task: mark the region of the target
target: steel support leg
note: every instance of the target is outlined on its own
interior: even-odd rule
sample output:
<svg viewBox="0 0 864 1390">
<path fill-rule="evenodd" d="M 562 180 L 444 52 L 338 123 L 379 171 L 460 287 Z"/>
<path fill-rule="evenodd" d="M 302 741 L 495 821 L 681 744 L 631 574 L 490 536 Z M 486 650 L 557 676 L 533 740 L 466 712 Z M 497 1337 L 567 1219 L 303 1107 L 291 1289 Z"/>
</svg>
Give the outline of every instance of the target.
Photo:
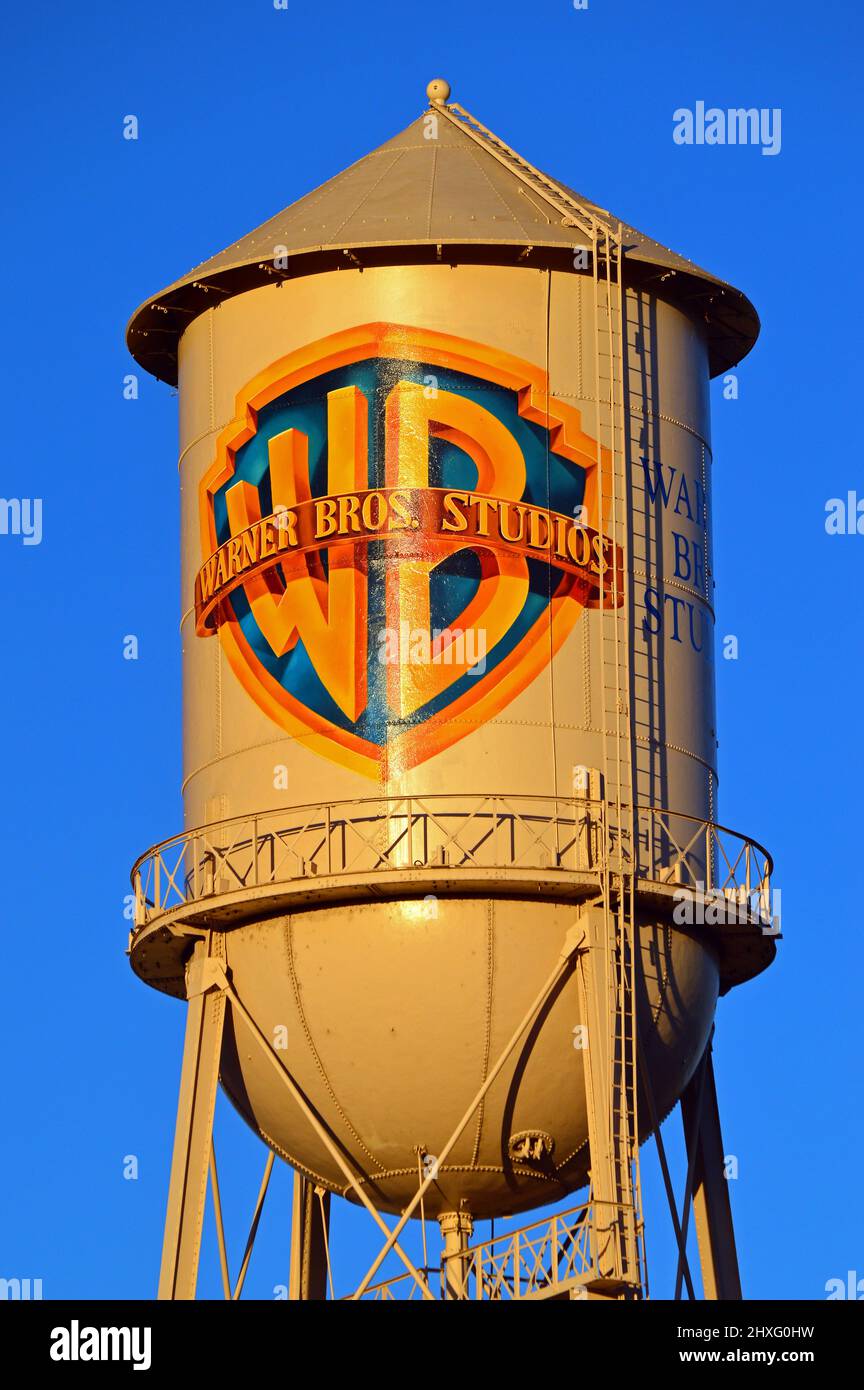
<svg viewBox="0 0 864 1390">
<path fill-rule="evenodd" d="M 724 1173 L 725 1161 L 710 1040 L 703 1061 L 681 1097 L 681 1108 L 688 1159 L 693 1159 L 693 1210 L 706 1300 L 742 1300 L 742 1294 L 727 1180 Z M 703 1068 L 702 1101 L 699 1107 L 700 1080 Z"/>
<path fill-rule="evenodd" d="M 632 1297 L 639 1279 L 635 1215 L 629 1169 L 630 1157 L 629 1132 L 633 1099 L 628 1087 L 622 1051 L 627 1045 L 627 1028 L 617 1029 L 618 1010 L 632 1006 L 632 1001 L 619 999 L 615 978 L 615 942 L 609 936 L 615 928 L 615 918 L 596 905 L 587 906 L 580 920 L 586 927 L 588 948 L 579 956 L 580 1009 L 583 1023 L 587 1028 L 587 1046 L 583 1052 L 589 1138 L 591 1190 L 591 1252 L 595 1276 L 594 1291 L 604 1291 L 614 1297 Z"/>
<path fill-rule="evenodd" d="M 622 1270 L 615 1230 L 617 1192 L 615 1178 L 610 1106 L 612 1091 L 609 1051 L 608 950 L 602 909 L 591 906 L 582 914 L 587 930 L 587 949 L 580 955 L 578 975 L 581 1019 L 587 1035 L 587 1046 L 582 1053 L 584 1072 L 589 1139 L 592 1211 L 591 1218 L 592 1263 L 596 1274 L 601 1279 L 621 1278 Z"/>
<path fill-rule="evenodd" d="M 322 1199 L 312 1183 L 296 1171 L 294 1176 L 289 1287 L 289 1300 L 320 1301 L 327 1299 L 328 1271 L 327 1253 L 329 1236 L 330 1194 L 325 1192 Z"/>
<path fill-rule="evenodd" d="M 225 1010 L 225 996 L 219 980 L 224 980 L 224 938 L 213 932 L 207 939 L 197 944 L 187 971 L 188 1011 L 158 1297 L 163 1300 L 190 1300 L 195 1298 Z"/>
</svg>

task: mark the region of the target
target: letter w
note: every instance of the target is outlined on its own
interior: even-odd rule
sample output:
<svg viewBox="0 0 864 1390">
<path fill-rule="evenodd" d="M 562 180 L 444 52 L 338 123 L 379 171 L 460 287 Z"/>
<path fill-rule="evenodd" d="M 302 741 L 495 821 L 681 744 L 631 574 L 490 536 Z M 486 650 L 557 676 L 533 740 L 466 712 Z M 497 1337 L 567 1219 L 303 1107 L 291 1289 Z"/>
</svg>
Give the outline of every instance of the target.
<svg viewBox="0 0 864 1390">
<path fill-rule="evenodd" d="M 367 633 L 367 579 L 364 555 L 350 543 L 330 544 L 327 577 L 318 554 L 287 556 L 281 562 L 282 585 L 275 568 L 246 581 L 244 589 L 256 621 L 275 655 L 282 656 L 301 642 L 318 676 L 344 714 L 354 721 L 366 705 Z M 365 396 L 353 385 L 328 393 L 328 494 L 361 491 L 368 486 L 368 406 Z M 310 499 L 308 436 L 291 428 L 269 440 L 269 468 L 273 509 L 294 507 Z M 232 535 L 261 519 L 259 490 L 242 480 L 226 491 L 226 502 Z"/>
<path fill-rule="evenodd" d="M 664 465 L 656 461 L 653 465 L 654 473 L 653 481 L 649 467 L 648 459 L 641 459 L 644 474 L 646 489 L 651 502 L 655 503 L 659 493 L 664 507 L 668 507 L 672 485 L 677 470 L 673 467 L 669 467 L 669 475 L 667 483 L 664 471 Z"/>
</svg>

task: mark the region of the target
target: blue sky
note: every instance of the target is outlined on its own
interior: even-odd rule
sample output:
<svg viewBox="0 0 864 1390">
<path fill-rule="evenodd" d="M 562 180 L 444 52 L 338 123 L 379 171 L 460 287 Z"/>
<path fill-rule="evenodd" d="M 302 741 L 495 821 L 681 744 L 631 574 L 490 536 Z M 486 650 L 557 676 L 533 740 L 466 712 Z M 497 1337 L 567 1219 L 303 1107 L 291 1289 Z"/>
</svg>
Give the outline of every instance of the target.
<svg viewBox="0 0 864 1390">
<path fill-rule="evenodd" d="M 859 1184 L 861 953 L 856 880 L 860 835 L 863 536 L 826 535 L 825 501 L 864 487 L 857 433 L 861 100 L 861 11 L 849 4 L 594 0 L 580 13 L 566 0 L 406 6 L 393 3 L 272 6 L 271 0 L 63 5 L 52 1 L 6 15 L 8 67 L 2 86 L 6 207 L 0 223 L 4 264 L 2 497 L 43 498 L 42 544 L 0 535 L 0 582 L 4 599 L 2 878 L 4 1141 L 0 1164 L 0 1276 L 42 1278 L 45 1297 L 148 1297 L 155 1289 L 182 1041 L 183 1008 L 138 984 L 126 964 L 123 902 L 134 857 L 181 826 L 176 399 L 170 388 L 143 377 L 139 401 L 123 401 L 124 323 L 140 301 L 406 126 L 423 108 L 426 81 L 443 74 L 460 102 L 538 165 L 750 294 L 764 322 L 760 342 L 741 368 L 737 401 L 712 388 L 718 633 L 739 637 L 739 660 L 718 660 L 721 818 L 770 847 L 782 892 L 784 940 L 772 970 L 720 1002 L 715 1055 L 726 1148 L 740 1160 L 732 1197 L 746 1295 L 823 1298 L 826 1280 L 864 1269 Z M 673 111 L 696 104 L 782 108 L 782 151 L 674 144 Z M 225 1104 L 218 1126 L 220 1164 L 235 1171 L 225 1210 L 235 1246 L 241 1243 L 264 1155 Z M 290 1184 L 283 1169 L 272 1191 L 246 1288 L 260 1298 L 286 1279 Z M 653 1155 L 643 1157 L 653 1287 L 661 1295 L 672 1279 L 672 1246 Z M 347 1269 L 375 1248 L 367 1217 L 340 1207 L 332 1239 Z M 218 1268 L 207 1258 L 200 1292 L 218 1295 Z M 122 660 L 124 635 L 139 636 L 140 660 Z M 140 140 L 122 139 L 123 116 L 139 116 Z M 126 1154 L 138 1156 L 139 1180 L 123 1180 Z M 680 1170 L 676 1117 L 665 1126 Z"/>
</svg>

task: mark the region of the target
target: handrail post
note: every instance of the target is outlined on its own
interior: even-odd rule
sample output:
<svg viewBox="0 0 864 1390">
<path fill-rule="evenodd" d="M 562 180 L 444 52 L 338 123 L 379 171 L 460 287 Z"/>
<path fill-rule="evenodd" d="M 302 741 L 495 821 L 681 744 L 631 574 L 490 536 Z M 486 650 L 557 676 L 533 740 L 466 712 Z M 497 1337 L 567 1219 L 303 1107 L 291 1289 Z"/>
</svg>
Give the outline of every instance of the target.
<svg viewBox="0 0 864 1390">
<path fill-rule="evenodd" d="M 254 865 L 253 876 L 254 885 L 257 887 L 259 883 L 258 856 L 259 852 L 258 839 L 258 818 L 257 814 L 253 818 L 253 861 Z"/>
<path fill-rule="evenodd" d="M 157 913 L 161 911 L 162 907 L 161 900 L 161 851 L 156 851 L 154 858 L 154 907 Z"/>
<path fill-rule="evenodd" d="M 770 877 L 768 873 L 767 864 L 762 876 L 760 888 L 760 901 L 761 915 L 768 920 L 773 928 L 773 923 L 770 884 Z"/>
<path fill-rule="evenodd" d="M 326 830 L 327 852 L 327 869 L 328 877 L 332 872 L 332 849 L 331 845 L 332 829 L 332 804 L 327 802 L 326 809 Z"/>
</svg>

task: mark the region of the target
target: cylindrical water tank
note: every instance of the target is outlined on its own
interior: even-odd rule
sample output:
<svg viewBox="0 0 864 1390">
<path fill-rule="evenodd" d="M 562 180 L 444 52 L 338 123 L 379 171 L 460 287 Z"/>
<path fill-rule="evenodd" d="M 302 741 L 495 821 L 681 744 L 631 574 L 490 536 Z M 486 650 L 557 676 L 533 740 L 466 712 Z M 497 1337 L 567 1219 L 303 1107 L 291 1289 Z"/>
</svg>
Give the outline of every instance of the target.
<svg viewBox="0 0 864 1390">
<path fill-rule="evenodd" d="M 639 883 L 640 1040 L 659 1114 L 673 1105 L 705 1048 L 719 991 L 763 967 L 773 949 L 758 930 L 728 940 L 674 922 L 675 886 L 723 882 L 718 874 L 708 379 L 747 352 L 759 325 L 745 297 L 624 227 L 621 306 L 611 259 L 592 265 L 577 210 L 602 211 L 520 164 L 507 149 L 439 104 L 404 133 L 149 303 L 132 320 L 129 345 L 145 366 L 179 383 L 186 834 L 146 861 L 132 965 L 151 982 L 179 994 L 191 939 L 169 929 L 182 899 L 202 925 L 222 931 L 232 984 L 383 1210 L 399 1211 L 417 1188 L 418 1162 L 434 1160 L 553 965 L 581 902 L 596 897 L 604 853 L 633 815 L 625 852 Z M 512 1055 L 437 1176 L 426 1210 L 469 1209 L 477 1218 L 530 1207 L 582 1185 L 588 1166 L 578 987 L 570 976 Z M 345 1178 L 235 1016 L 225 1036 L 221 1083 L 251 1126 L 298 1170 L 341 1192 Z M 165 890 L 171 854 L 179 867 Z"/>
</svg>

